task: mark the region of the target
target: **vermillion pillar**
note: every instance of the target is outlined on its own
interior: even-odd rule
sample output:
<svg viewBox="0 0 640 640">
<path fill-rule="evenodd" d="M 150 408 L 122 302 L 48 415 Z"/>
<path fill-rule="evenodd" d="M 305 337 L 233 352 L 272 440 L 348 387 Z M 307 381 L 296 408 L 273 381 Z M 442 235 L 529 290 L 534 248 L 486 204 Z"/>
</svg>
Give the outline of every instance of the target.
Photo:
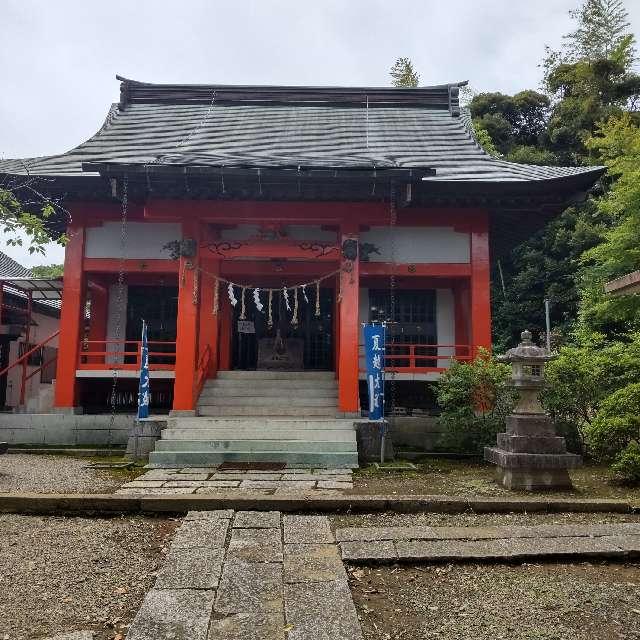
<svg viewBox="0 0 640 640">
<path fill-rule="evenodd" d="M 211 355 L 207 377 L 215 377 L 218 368 L 219 356 L 219 334 L 220 318 L 222 305 L 220 304 L 223 293 L 222 287 L 218 287 L 218 310 L 214 314 L 214 296 L 216 283 L 214 276 L 219 275 L 220 261 L 212 256 L 203 255 L 201 259 L 202 275 L 200 283 L 200 308 L 199 331 L 199 357 L 201 357 L 208 344 Z"/>
<path fill-rule="evenodd" d="M 64 411 L 79 411 L 78 404 L 76 374 L 80 345 L 81 334 L 84 318 L 84 303 L 85 281 L 83 270 L 83 259 L 85 239 L 85 229 L 80 223 L 73 223 L 67 230 L 69 239 L 65 252 L 62 305 L 60 323 L 54 405 L 56 409 Z"/>
<path fill-rule="evenodd" d="M 473 355 L 468 346 L 470 342 L 469 337 L 469 314 L 470 309 L 469 300 L 469 289 L 468 282 L 458 282 L 453 286 L 454 300 L 455 337 L 456 351 L 456 356 L 464 357 Z"/>
<path fill-rule="evenodd" d="M 173 411 L 178 412 L 195 412 L 195 379 L 198 351 L 199 306 L 201 277 L 198 269 L 199 263 L 200 225 L 198 220 L 190 219 L 182 222 L 183 240 L 195 240 L 195 256 L 180 256 L 178 305 L 177 312 L 176 354 Z"/>
<path fill-rule="evenodd" d="M 489 226 L 488 215 L 486 213 L 473 221 L 471 233 L 471 265 L 472 269 L 471 282 L 471 341 L 475 348 L 481 347 L 491 349 L 492 340 L 491 331 L 490 284 Z"/>
<path fill-rule="evenodd" d="M 359 259 L 357 255 L 355 260 L 350 260 L 343 254 L 341 260 L 341 271 L 339 275 L 339 315 L 338 338 L 339 349 L 338 366 L 338 404 L 340 412 L 355 413 L 359 411 L 359 302 Z M 358 226 L 351 224 L 341 226 L 341 245 L 345 247 L 345 241 L 355 241 L 357 248 L 358 236 Z"/>
</svg>

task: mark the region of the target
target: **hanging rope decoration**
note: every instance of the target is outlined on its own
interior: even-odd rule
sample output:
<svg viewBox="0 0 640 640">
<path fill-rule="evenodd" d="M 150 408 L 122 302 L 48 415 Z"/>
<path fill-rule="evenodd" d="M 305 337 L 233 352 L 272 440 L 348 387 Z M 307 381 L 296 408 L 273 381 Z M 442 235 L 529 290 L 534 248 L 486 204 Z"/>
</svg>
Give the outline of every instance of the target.
<svg viewBox="0 0 640 640">
<path fill-rule="evenodd" d="M 261 291 L 267 293 L 267 322 L 268 328 L 273 328 L 273 298 L 274 292 L 281 292 L 287 311 L 292 313 L 291 324 L 295 326 L 299 323 L 300 299 L 300 291 L 305 304 L 311 303 L 305 287 L 315 287 L 315 317 L 321 317 L 320 292 L 320 286 L 322 281 L 332 278 L 341 273 L 340 268 L 309 283 L 297 284 L 291 287 L 271 288 L 261 288 L 251 284 L 237 284 L 215 274 L 206 271 L 199 267 L 195 267 L 193 290 L 192 294 L 194 305 L 199 300 L 202 283 L 201 278 L 205 277 L 213 279 L 213 304 L 212 311 L 215 316 L 220 310 L 220 288 L 221 284 L 227 285 L 227 292 L 230 303 L 234 309 L 240 301 L 240 320 L 245 320 L 247 311 L 246 294 L 247 290 L 251 290 L 254 306 L 258 312 L 263 313 L 265 305 L 260 298 Z M 235 291 L 237 287 L 241 291 L 240 300 L 236 297 Z M 184 269 L 181 275 L 183 284 L 185 277 Z M 292 307 L 290 295 L 293 292 L 293 307 Z"/>
<path fill-rule="evenodd" d="M 254 303 L 255 305 L 257 310 L 262 313 L 263 311 L 264 306 L 261 302 L 259 297 L 260 289 L 259 288 L 255 288 L 253 292 Z"/>
<path fill-rule="evenodd" d="M 293 314 L 292 318 L 291 323 L 294 327 L 298 325 L 298 291 L 297 287 L 293 289 L 294 293 L 294 303 Z"/>
<path fill-rule="evenodd" d="M 229 283 L 228 286 L 228 293 L 230 302 L 233 307 L 237 306 L 238 300 L 235 298 L 234 287 L 233 283 Z"/>
<path fill-rule="evenodd" d="M 241 320 L 246 320 L 246 306 L 245 299 L 246 287 L 242 287 L 241 292 L 241 312 L 239 318 Z"/>
<path fill-rule="evenodd" d="M 214 280 L 213 303 L 213 314 L 216 315 L 219 313 L 219 286 L 220 282 L 217 277 Z"/>
<path fill-rule="evenodd" d="M 320 317 L 321 313 L 320 308 L 320 280 L 319 280 L 315 282 L 316 286 L 316 290 L 315 311 L 315 315 L 316 317 Z"/>
</svg>

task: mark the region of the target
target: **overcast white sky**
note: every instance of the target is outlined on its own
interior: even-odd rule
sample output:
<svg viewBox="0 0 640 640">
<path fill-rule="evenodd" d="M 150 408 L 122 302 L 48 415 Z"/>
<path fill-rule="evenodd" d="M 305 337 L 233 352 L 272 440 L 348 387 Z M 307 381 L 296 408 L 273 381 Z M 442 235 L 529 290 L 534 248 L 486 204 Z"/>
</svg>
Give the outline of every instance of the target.
<svg viewBox="0 0 640 640">
<path fill-rule="evenodd" d="M 389 85 L 389 67 L 398 56 L 411 57 L 424 85 L 468 79 L 475 90 L 511 92 L 538 87 L 545 43 L 557 48 L 563 34 L 572 29 L 568 13 L 580 0 L 264 0 L 54 0 L 0 0 L 0 67 L 3 76 L 0 97 L 0 157 L 11 158 L 64 152 L 92 135 L 100 127 L 110 103 L 118 100 L 119 87 L 114 74 L 152 82 L 266 84 Z M 26 265 L 63 261 L 61 249 L 52 247 L 46 257 L 30 256 L 25 249 L 5 247 L 0 240 L 0 249 Z M 640 34 L 640 1 L 626 0 L 635 34 Z"/>
</svg>

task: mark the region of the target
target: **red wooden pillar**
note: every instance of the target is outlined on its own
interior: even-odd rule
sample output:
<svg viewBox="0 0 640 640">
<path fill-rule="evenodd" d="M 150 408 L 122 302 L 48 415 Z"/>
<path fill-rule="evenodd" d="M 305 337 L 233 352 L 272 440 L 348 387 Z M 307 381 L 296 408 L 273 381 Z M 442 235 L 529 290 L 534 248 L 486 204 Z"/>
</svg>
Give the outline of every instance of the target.
<svg viewBox="0 0 640 640">
<path fill-rule="evenodd" d="M 90 291 L 91 306 L 90 307 L 90 322 L 87 341 L 105 341 L 107 334 L 108 308 L 108 290 L 105 285 L 100 285 L 96 284 L 91 286 Z M 106 351 L 106 344 L 89 344 L 89 351 Z M 104 364 L 105 360 L 105 356 L 94 356 L 88 358 L 88 362 Z"/>
<path fill-rule="evenodd" d="M 332 313 L 333 313 L 332 325 L 333 335 L 333 359 L 335 377 L 337 380 L 338 376 L 340 345 L 339 320 L 340 306 L 338 299 L 340 287 L 340 279 L 338 274 L 334 279 L 334 296 Z"/>
<path fill-rule="evenodd" d="M 77 391 L 76 374 L 80 345 L 81 332 L 84 320 L 84 303 L 85 277 L 82 266 L 85 240 L 85 230 L 81 223 L 75 222 L 68 227 L 67 232 L 69 239 L 65 252 L 62 304 L 60 321 L 54 407 L 69 410 L 77 407 Z"/>
<path fill-rule="evenodd" d="M 182 228 L 183 239 L 193 239 L 196 243 L 196 255 L 192 257 L 181 257 L 179 269 L 179 286 L 177 312 L 176 356 L 174 390 L 173 411 L 182 412 L 190 412 L 195 410 L 195 403 L 194 392 L 198 350 L 199 290 L 201 279 L 198 269 L 199 263 L 200 225 L 198 219 L 188 219 L 183 221 Z"/>
<path fill-rule="evenodd" d="M 491 330 L 490 285 L 489 225 L 489 213 L 485 212 L 473 221 L 471 231 L 471 267 L 472 271 L 471 280 L 471 341 L 474 347 L 483 347 L 491 350 L 492 339 Z"/>
<path fill-rule="evenodd" d="M 454 302 L 455 343 L 457 346 L 455 352 L 456 356 L 472 356 L 471 350 L 463 345 L 469 345 L 470 314 L 469 293 L 469 289 L 468 280 L 456 282 L 453 288 Z"/>
<path fill-rule="evenodd" d="M 340 295 L 338 336 L 339 342 L 338 377 L 338 402 L 340 411 L 350 413 L 359 412 L 359 378 L 358 374 L 359 362 L 359 260 L 349 261 L 341 257 L 341 271 L 339 275 Z M 342 224 L 341 231 L 341 245 L 347 240 L 353 240 L 358 241 L 358 225 L 353 223 Z"/>
<path fill-rule="evenodd" d="M 207 377 L 215 377 L 218 368 L 219 354 L 218 344 L 221 309 L 221 297 L 224 292 L 220 286 L 218 290 L 218 311 L 214 314 L 214 291 L 216 283 L 214 275 L 219 275 L 220 261 L 214 257 L 202 255 L 201 266 L 203 271 L 200 283 L 200 308 L 199 331 L 200 357 L 208 344 L 211 351 L 211 362 Z"/>
</svg>

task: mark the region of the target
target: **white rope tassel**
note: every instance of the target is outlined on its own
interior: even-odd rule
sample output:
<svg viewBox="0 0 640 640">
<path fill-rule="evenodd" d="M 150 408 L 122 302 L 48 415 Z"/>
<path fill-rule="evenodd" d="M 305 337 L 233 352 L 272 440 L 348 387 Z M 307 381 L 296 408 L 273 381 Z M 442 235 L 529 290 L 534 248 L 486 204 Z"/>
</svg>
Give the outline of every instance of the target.
<svg viewBox="0 0 640 640">
<path fill-rule="evenodd" d="M 306 291 L 306 284 L 305 284 L 301 286 L 301 288 L 303 297 L 306 304 L 309 304 L 309 302 Z"/>
<path fill-rule="evenodd" d="M 288 291 L 287 287 L 283 287 L 283 294 L 286 307 L 287 311 L 291 311 L 292 310 L 290 304 Z"/>
<path fill-rule="evenodd" d="M 235 296 L 234 291 L 234 287 L 233 283 L 229 283 L 227 289 L 231 305 L 234 307 L 237 305 L 238 301 Z"/>
<path fill-rule="evenodd" d="M 272 306 L 273 296 L 273 290 L 271 289 L 269 290 L 268 301 L 268 327 L 271 328 L 273 327 Z"/>
<path fill-rule="evenodd" d="M 219 282 L 218 278 L 214 278 L 213 304 L 213 314 L 216 315 L 219 313 Z"/>
<path fill-rule="evenodd" d="M 260 290 L 259 288 L 255 288 L 253 292 L 253 297 L 255 305 L 257 310 L 262 313 L 265 306 L 261 303 L 259 293 L 260 295 Z"/>
<path fill-rule="evenodd" d="M 242 286 L 241 293 L 241 314 L 240 312 L 239 320 L 245 320 L 246 318 L 246 309 L 245 296 L 246 288 Z"/>
<path fill-rule="evenodd" d="M 321 313 L 320 308 L 320 282 L 319 280 L 315 282 L 316 286 L 316 296 L 315 315 L 316 317 L 320 317 Z"/>
<path fill-rule="evenodd" d="M 298 296 L 298 292 L 297 288 L 294 288 L 294 303 L 293 316 L 291 322 L 291 323 L 294 327 L 298 325 L 298 303 L 299 305 Z"/>
</svg>

